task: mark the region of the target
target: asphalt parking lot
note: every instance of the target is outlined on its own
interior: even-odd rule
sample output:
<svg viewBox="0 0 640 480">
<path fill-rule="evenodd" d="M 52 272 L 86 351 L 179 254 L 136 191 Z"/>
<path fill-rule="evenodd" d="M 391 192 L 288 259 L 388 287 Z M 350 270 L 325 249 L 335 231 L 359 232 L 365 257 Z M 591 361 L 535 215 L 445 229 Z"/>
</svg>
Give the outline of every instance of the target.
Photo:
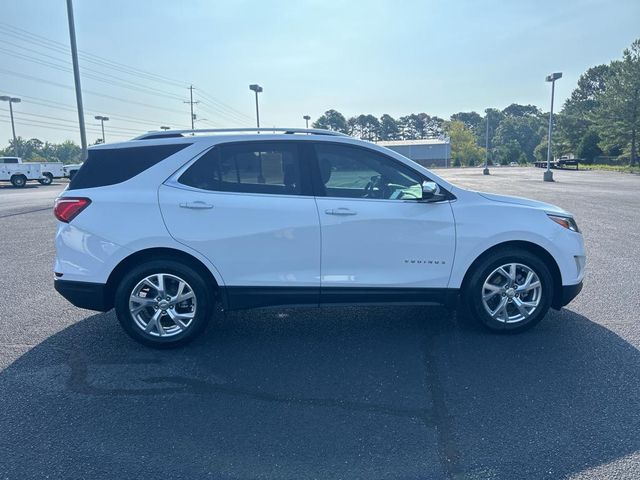
<svg viewBox="0 0 640 480">
<path fill-rule="evenodd" d="M 54 292 L 52 282 L 54 220 L 49 206 L 64 184 L 20 190 L 0 187 L 0 478 L 198 478 L 457 479 L 590 478 L 631 479 L 640 477 L 640 266 L 640 176 L 584 171 L 555 173 L 557 183 L 542 183 L 542 170 L 496 167 L 488 178 L 478 169 L 439 171 L 446 179 L 473 189 L 525 196 L 557 204 L 574 213 L 585 236 L 588 253 L 588 271 L 583 293 L 563 311 L 552 311 L 534 330 L 515 336 L 491 335 L 458 314 L 441 308 L 398 307 L 259 310 L 230 313 L 192 345 L 176 351 L 153 351 L 135 343 L 123 334 L 112 312 L 102 314 L 73 307 Z"/>
</svg>

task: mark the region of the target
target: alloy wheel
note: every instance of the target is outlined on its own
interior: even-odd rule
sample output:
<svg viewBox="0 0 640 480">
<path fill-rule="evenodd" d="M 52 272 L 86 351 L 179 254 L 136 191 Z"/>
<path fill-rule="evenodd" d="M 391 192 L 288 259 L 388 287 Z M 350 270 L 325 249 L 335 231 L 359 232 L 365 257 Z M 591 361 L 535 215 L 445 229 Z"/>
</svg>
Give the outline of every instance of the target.
<svg viewBox="0 0 640 480">
<path fill-rule="evenodd" d="M 541 303 L 542 291 L 542 283 L 534 270 L 526 265 L 519 263 L 509 263 L 500 266 L 491 272 L 487 277 L 482 287 L 482 300 L 485 310 L 492 318 L 500 322 L 511 324 L 522 322 L 529 318 L 536 310 Z"/>
<path fill-rule="evenodd" d="M 192 325 L 197 310 L 197 301 L 193 288 L 184 280 L 176 275 L 164 273 L 157 273 L 144 278 L 133 288 L 129 300 L 129 311 L 137 327 L 149 335 L 156 337 L 171 337 L 184 332 Z"/>
</svg>

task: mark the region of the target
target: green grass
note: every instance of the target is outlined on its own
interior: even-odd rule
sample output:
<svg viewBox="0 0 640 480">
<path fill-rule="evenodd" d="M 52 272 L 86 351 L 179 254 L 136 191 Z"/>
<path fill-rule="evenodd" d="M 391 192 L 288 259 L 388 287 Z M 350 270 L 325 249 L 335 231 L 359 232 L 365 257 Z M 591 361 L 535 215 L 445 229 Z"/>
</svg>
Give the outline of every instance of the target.
<svg viewBox="0 0 640 480">
<path fill-rule="evenodd" d="M 612 171 L 626 173 L 631 173 L 640 174 L 640 167 L 636 166 L 632 167 L 628 165 L 614 165 L 596 164 L 591 165 L 584 165 L 583 169 L 590 169 L 599 170 Z"/>
</svg>

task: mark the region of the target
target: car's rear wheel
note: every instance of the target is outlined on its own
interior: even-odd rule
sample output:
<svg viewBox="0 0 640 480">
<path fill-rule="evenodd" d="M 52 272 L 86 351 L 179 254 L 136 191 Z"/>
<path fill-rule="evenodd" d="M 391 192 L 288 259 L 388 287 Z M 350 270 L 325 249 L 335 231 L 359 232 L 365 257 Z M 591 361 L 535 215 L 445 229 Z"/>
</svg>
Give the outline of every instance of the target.
<svg viewBox="0 0 640 480">
<path fill-rule="evenodd" d="M 159 348 L 169 348 L 182 345 L 196 338 L 204 329 L 213 311 L 214 300 L 211 292 L 199 272 L 188 266 L 172 260 L 156 260 L 137 267 L 124 276 L 115 293 L 115 306 L 117 317 L 125 331 L 134 339 L 148 346 Z"/>
<path fill-rule="evenodd" d="M 551 304 L 553 292 L 553 277 L 545 262 L 529 251 L 516 249 L 493 252 L 482 260 L 474 269 L 463 293 L 467 309 L 484 325 L 493 331 L 510 332 L 519 332 L 535 326 L 546 314 Z"/>
</svg>

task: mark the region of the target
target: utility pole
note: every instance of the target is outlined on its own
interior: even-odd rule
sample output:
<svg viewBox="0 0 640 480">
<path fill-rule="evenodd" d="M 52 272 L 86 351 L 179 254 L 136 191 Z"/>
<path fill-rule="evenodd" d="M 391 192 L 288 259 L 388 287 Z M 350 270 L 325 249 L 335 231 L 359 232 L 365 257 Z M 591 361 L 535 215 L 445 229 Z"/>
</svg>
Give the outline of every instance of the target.
<svg viewBox="0 0 640 480">
<path fill-rule="evenodd" d="M 87 158 L 88 154 L 85 123 L 80 77 L 76 39 L 74 19 L 72 0 L 67 0 L 67 10 L 69 29 L 71 50 L 77 106 L 79 122 L 81 144 L 82 150 L 81 160 L 84 162 Z"/>
<path fill-rule="evenodd" d="M 200 103 L 197 101 L 194 102 L 193 97 L 193 86 L 192 84 L 189 88 L 190 92 L 190 101 L 186 101 L 183 103 L 189 103 L 190 105 L 191 119 L 191 129 L 193 130 L 195 129 L 194 124 L 196 116 L 195 115 L 193 109 L 194 104 Z"/>
<path fill-rule="evenodd" d="M 4 96 L 0 96 L 0 101 L 7 101 L 9 104 L 11 124 L 14 144 L 14 154 L 19 157 L 19 152 L 17 139 L 15 129 L 14 117 L 13 112 L 13 106 L 12 108 L 13 103 L 20 103 L 21 99 L 17 97 Z"/>
<path fill-rule="evenodd" d="M 311 117 L 308 115 L 304 115 L 303 117 L 304 121 L 305 119 L 306 125 L 307 130 L 309 127 L 309 121 Z"/>
</svg>

